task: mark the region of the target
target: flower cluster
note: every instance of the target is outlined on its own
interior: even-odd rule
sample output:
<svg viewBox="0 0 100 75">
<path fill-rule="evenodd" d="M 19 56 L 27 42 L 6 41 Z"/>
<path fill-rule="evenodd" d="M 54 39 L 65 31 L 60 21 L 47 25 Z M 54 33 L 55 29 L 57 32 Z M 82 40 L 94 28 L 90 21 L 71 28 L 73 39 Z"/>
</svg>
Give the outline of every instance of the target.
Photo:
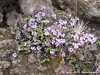
<svg viewBox="0 0 100 75">
<path fill-rule="evenodd" d="M 55 13 L 51 14 L 51 16 L 53 19 L 54 20 L 55 18 L 55 22 L 51 23 L 50 23 L 51 21 L 47 15 L 47 11 L 45 6 L 41 6 L 39 11 L 36 11 L 36 12 L 33 17 L 30 17 L 28 21 L 23 25 L 21 30 L 20 31 L 17 36 L 17 41 L 18 39 L 17 44 L 18 44 L 17 51 L 18 52 L 25 50 L 25 51 L 30 50 L 34 52 L 34 51 L 38 51 L 45 54 L 49 54 L 51 55 L 55 53 L 55 51 L 59 51 L 60 51 L 61 55 L 62 57 L 66 57 L 66 52 L 69 51 L 70 53 L 74 51 L 74 50 L 85 46 L 86 43 L 94 44 L 95 43 L 97 38 L 96 37 L 95 38 L 93 34 L 89 33 L 85 33 L 84 31 L 80 32 L 81 31 L 75 31 L 74 27 L 76 26 L 79 20 L 79 18 L 77 17 L 72 17 L 72 15 L 69 11 L 66 16 L 67 18 L 68 16 L 68 20 L 59 18 L 57 20 L 57 15 Z M 66 46 L 66 49 L 64 50 L 62 50 L 62 46 Z M 14 52 L 13 56 L 15 57 L 17 56 Z M 50 26 L 46 26 L 48 25 L 50 24 Z M 72 38 L 69 40 L 67 39 Z M 70 37 L 69 35 L 70 33 Z M 67 42 L 67 46 L 66 44 Z M 59 50 L 57 49 L 61 49 Z"/>
<path fill-rule="evenodd" d="M 67 50 L 71 52 L 75 49 L 77 49 L 81 47 L 84 47 L 86 43 L 94 44 L 96 42 L 97 38 L 95 37 L 94 36 L 94 35 L 90 33 L 85 33 L 83 32 L 79 33 L 81 32 L 76 32 L 72 35 L 73 41 L 72 45 L 73 47 L 74 48 L 70 48 Z"/>
<path fill-rule="evenodd" d="M 49 20 L 47 16 L 46 15 L 47 13 L 46 8 L 45 6 L 41 6 L 40 9 L 40 11 L 36 12 L 34 17 L 32 17 L 23 25 L 22 30 L 17 36 L 18 44 L 17 50 L 20 52 L 21 51 L 25 50 L 40 51 L 42 52 L 43 51 L 46 53 L 54 54 L 55 50 L 57 47 L 61 47 L 61 45 L 63 45 L 66 41 L 64 37 L 66 36 L 64 35 L 66 34 L 62 33 L 61 29 L 65 29 L 64 28 L 67 23 L 67 21 L 65 20 L 59 19 L 59 21 L 58 22 L 54 22 L 53 25 L 49 26 L 50 27 L 45 27 L 45 24 L 46 26 L 49 22 Z M 52 18 L 56 19 L 56 14 L 53 13 L 51 16 L 52 16 Z"/>
</svg>

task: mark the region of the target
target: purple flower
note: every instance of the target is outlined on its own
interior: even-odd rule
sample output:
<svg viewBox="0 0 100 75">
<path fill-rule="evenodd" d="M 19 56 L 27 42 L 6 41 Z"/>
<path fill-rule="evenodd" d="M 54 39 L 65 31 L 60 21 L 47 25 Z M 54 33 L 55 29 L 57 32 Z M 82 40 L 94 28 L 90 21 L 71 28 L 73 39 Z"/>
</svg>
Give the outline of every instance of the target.
<svg viewBox="0 0 100 75">
<path fill-rule="evenodd" d="M 36 37 L 39 35 L 37 33 L 32 31 L 32 33 L 31 34 Z"/>
<path fill-rule="evenodd" d="M 63 20 L 61 19 L 60 18 L 59 23 L 62 27 L 63 23 Z"/>
<path fill-rule="evenodd" d="M 18 51 L 22 50 L 20 49 L 22 48 L 18 47 Z"/>
<path fill-rule="evenodd" d="M 41 47 L 39 46 L 37 46 L 37 50 L 41 50 Z"/>
<path fill-rule="evenodd" d="M 97 38 L 95 37 L 91 38 L 87 40 L 92 44 L 96 42 Z"/>
<path fill-rule="evenodd" d="M 44 31 L 44 35 L 47 35 L 45 36 L 49 35 L 49 32 L 46 28 Z"/>
<path fill-rule="evenodd" d="M 40 7 L 40 10 L 46 10 L 46 6 L 44 5 Z"/>
<path fill-rule="evenodd" d="M 78 40 L 79 42 L 79 35 L 76 34 L 71 36 L 75 39 L 73 40 L 77 42 Z"/>
<path fill-rule="evenodd" d="M 56 47 L 59 46 L 59 43 L 57 42 L 55 42 Z"/>
<path fill-rule="evenodd" d="M 68 11 L 66 15 L 68 16 L 69 19 L 71 16 L 72 15 L 70 11 Z"/>
<path fill-rule="evenodd" d="M 74 48 L 77 49 L 79 48 L 79 44 L 77 43 L 73 43 Z"/>
<path fill-rule="evenodd" d="M 21 34 L 19 33 L 17 34 L 16 35 L 16 39 L 17 39 L 21 38 Z"/>
<path fill-rule="evenodd" d="M 56 36 L 58 37 L 61 36 L 61 32 L 59 31 L 58 31 Z"/>
<path fill-rule="evenodd" d="M 33 28 L 34 28 L 38 27 L 35 25 L 30 26 Z"/>
<path fill-rule="evenodd" d="M 83 35 L 81 38 L 80 36 L 80 41 L 84 41 L 85 39 L 85 37 Z"/>
<path fill-rule="evenodd" d="M 61 53 L 62 58 L 63 57 L 65 57 L 65 52 L 63 50 Z"/>
<path fill-rule="evenodd" d="M 32 18 L 28 21 L 30 22 L 34 22 L 35 21 L 34 18 Z"/>
<path fill-rule="evenodd" d="M 86 33 L 85 35 L 84 33 L 85 41 L 86 42 L 90 42 L 92 44 L 96 42 L 97 38 L 93 36 L 95 35 L 88 33 Z"/>
<path fill-rule="evenodd" d="M 56 39 L 57 42 L 62 44 L 66 42 L 66 40 L 64 39 Z"/>
<path fill-rule="evenodd" d="M 40 16 L 41 12 L 38 12 L 35 16 L 35 17 L 40 18 Z"/>
<path fill-rule="evenodd" d="M 35 47 L 31 47 L 31 50 L 36 50 L 36 48 Z"/>
<path fill-rule="evenodd" d="M 56 19 L 56 14 L 54 12 L 51 16 L 55 19 Z"/>
<path fill-rule="evenodd" d="M 52 35 L 57 35 L 57 33 L 56 29 L 53 29 L 50 31 L 54 34 Z"/>
<path fill-rule="evenodd" d="M 54 43 L 56 42 L 53 38 L 52 43 L 52 44 L 56 44 Z"/>
<path fill-rule="evenodd" d="M 84 41 L 80 41 L 78 44 L 78 45 L 83 47 L 85 43 Z"/>
<path fill-rule="evenodd" d="M 36 21 L 39 22 L 41 20 L 39 16 L 37 19 L 36 17 Z"/>
<path fill-rule="evenodd" d="M 77 25 L 76 24 L 76 23 L 79 19 L 80 18 L 76 17 L 71 19 L 71 24 L 70 22 L 71 26 Z"/>
<path fill-rule="evenodd" d="M 68 50 L 69 52 L 73 52 L 74 49 L 71 47 L 69 47 Z"/>
<path fill-rule="evenodd" d="M 27 28 L 27 24 L 23 25 L 23 28 L 26 29 Z"/>
<path fill-rule="evenodd" d="M 49 42 L 45 42 L 46 46 L 50 46 L 50 43 Z"/>
<path fill-rule="evenodd" d="M 70 24 L 72 25 L 70 26 L 74 26 L 76 23 L 77 22 L 73 20 Z"/>
<path fill-rule="evenodd" d="M 14 54 L 12 55 L 14 58 L 18 56 L 17 55 L 16 53 L 12 53 Z"/>
<path fill-rule="evenodd" d="M 53 48 L 51 51 L 50 49 L 50 54 L 52 54 L 53 55 L 55 51 Z"/>
<path fill-rule="evenodd" d="M 49 20 L 43 20 L 42 23 L 49 23 Z"/>
<path fill-rule="evenodd" d="M 50 31 L 52 28 L 50 27 L 46 27 L 48 28 L 46 29 Z"/>
<path fill-rule="evenodd" d="M 65 21 L 64 19 L 63 24 L 66 25 L 67 23 L 66 19 Z"/>
<path fill-rule="evenodd" d="M 46 16 L 46 13 L 42 12 L 41 14 L 43 17 Z"/>
</svg>

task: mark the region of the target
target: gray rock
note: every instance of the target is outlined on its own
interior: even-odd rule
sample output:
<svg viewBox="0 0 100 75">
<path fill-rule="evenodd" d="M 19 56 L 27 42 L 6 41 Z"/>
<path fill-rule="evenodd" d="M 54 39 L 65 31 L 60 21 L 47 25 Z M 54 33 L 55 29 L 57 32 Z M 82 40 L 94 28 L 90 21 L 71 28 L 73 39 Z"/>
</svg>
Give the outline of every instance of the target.
<svg viewBox="0 0 100 75">
<path fill-rule="evenodd" d="M 85 48 L 88 49 L 90 51 L 97 51 L 98 49 L 97 50 L 97 45 L 95 44 L 93 45 L 89 45 Z"/>
<path fill-rule="evenodd" d="M 40 8 L 40 6 L 45 5 L 49 12 L 50 13 L 54 12 L 53 11 L 53 8 L 51 0 L 20 0 L 20 3 L 19 1 L 21 9 L 24 14 L 27 15 L 33 15 L 34 11 L 35 10 Z"/>
<path fill-rule="evenodd" d="M 3 16 L 1 12 L 0 13 L 0 24 L 2 22 L 3 18 Z"/>
<path fill-rule="evenodd" d="M 11 39 L 12 40 L 9 39 L 7 40 L 0 41 L 0 48 L 5 47 L 7 45 L 12 45 L 10 44 L 14 41 Z"/>
<path fill-rule="evenodd" d="M 9 28 L 12 34 L 16 34 L 16 32 L 19 28 L 22 22 L 22 15 L 17 12 L 14 10 L 12 11 L 7 13 L 6 18 L 7 16 L 7 25 L 9 25 Z"/>
<path fill-rule="evenodd" d="M 4 75 L 2 71 L 0 69 L 0 75 Z"/>
<path fill-rule="evenodd" d="M 30 54 L 29 56 L 28 54 L 28 62 L 32 63 L 36 62 L 36 58 L 35 58 L 34 54 Z"/>
<path fill-rule="evenodd" d="M 97 59 L 98 64 L 100 61 L 100 53 L 96 56 Z"/>
<path fill-rule="evenodd" d="M 95 62 L 95 58 L 93 54 L 88 50 L 84 51 L 84 60 L 87 62 Z"/>
<path fill-rule="evenodd" d="M 0 65 L 1 65 L 3 69 L 9 68 L 10 67 L 10 63 L 7 61 L 0 61 Z"/>
<path fill-rule="evenodd" d="M 84 57 L 85 59 L 83 51 L 78 51 L 74 53 L 79 60 L 84 61 Z"/>
<path fill-rule="evenodd" d="M 55 69 L 55 75 L 62 75 L 68 73 L 70 73 L 71 68 L 67 65 L 66 65 L 61 62 Z"/>
<path fill-rule="evenodd" d="M 86 18 L 93 21 L 98 22 L 100 22 L 100 0 L 52 0 L 55 6 L 57 6 L 57 8 L 60 8 L 66 10 L 65 6 L 66 7 L 68 7 L 72 9 L 76 12 L 76 14 L 84 18 Z"/>
<path fill-rule="evenodd" d="M 98 68 L 97 66 L 96 72 L 100 74 L 100 63 L 98 63 Z"/>
<path fill-rule="evenodd" d="M 45 66 L 41 66 L 43 67 L 38 66 L 37 69 L 43 72 L 43 71 L 47 70 L 47 67 Z"/>
</svg>

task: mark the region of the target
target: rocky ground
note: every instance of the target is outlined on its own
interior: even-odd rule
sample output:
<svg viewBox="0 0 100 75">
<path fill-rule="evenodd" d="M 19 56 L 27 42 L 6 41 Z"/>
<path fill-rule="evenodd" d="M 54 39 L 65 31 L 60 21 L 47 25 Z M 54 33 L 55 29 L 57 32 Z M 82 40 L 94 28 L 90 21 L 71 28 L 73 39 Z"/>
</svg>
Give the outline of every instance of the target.
<svg viewBox="0 0 100 75">
<path fill-rule="evenodd" d="M 33 53 L 26 55 L 25 56 L 22 52 L 20 55 L 22 56 L 18 58 L 20 59 L 16 59 L 12 57 L 12 53 L 13 54 L 15 50 L 15 47 L 16 43 L 15 45 L 14 35 L 12 35 L 10 31 L 6 28 L 0 28 L 0 75 L 83 75 L 79 73 L 80 74 L 74 73 L 70 73 L 70 69 L 71 67 L 66 64 L 63 63 L 58 60 L 60 59 L 57 59 L 59 55 L 56 55 L 52 56 L 52 61 L 51 61 L 47 64 L 43 65 L 45 66 L 40 67 L 37 63 L 37 59 Z M 85 51 L 80 51 L 76 53 L 76 55 L 79 59 L 80 60 L 88 66 L 91 71 L 92 71 L 90 75 L 100 75 L 100 44 L 99 46 L 94 44 L 95 45 L 88 46 Z M 87 25 L 88 27 L 87 31 L 91 31 L 92 28 L 92 30 L 95 34 L 99 41 L 100 39 L 100 23 L 96 24 L 91 22 Z M 8 12 L 8 20 L 7 22 L 13 25 L 14 24 L 15 26 L 18 20 L 19 22 L 19 19 L 17 19 L 19 14 L 14 11 L 12 11 L 16 13 L 15 14 L 11 13 L 10 14 Z M 64 9 L 66 9 L 66 4 L 64 4 L 63 3 L 63 1 L 67 1 L 68 0 L 62 0 L 62 1 L 58 0 L 54 0 L 58 2 L 57 9 L 59 8 Z M 3 15 L 0 11 L 0 22 L 2 22 Z M 12 18 L 14 19 L 10 19 L 9 18 L 9 14 L 10 16 Z M 89 0 L 83 0 L 86 1 L 91 1 Z M 63 4 L 63 5 L 65 6 L 60 6 Z M 16 19 L 16 15 L 18 16 Z M 97 1 L 99 0 L 94 0 Z M 48 1 L 50 0 L 46 0 Z M 73 0 L 69 0 L 71 1 Z M 0 25 L 1 27 L 1 23 Z M 86 75 L 85 73 L 84 75 Z"/>
</svg>

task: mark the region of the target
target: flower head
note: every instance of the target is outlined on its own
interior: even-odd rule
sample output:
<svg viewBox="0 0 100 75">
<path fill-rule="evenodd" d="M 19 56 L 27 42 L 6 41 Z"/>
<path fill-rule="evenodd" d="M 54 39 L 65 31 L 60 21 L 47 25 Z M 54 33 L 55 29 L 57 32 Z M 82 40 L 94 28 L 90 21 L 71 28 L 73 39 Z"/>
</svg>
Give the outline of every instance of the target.
<svg viewBox="0 0 100 75">
<path fill-rule="evenodd" d="M 63 57 L 65 57 L 65 52 L 63 50 L 61 53 L 62 58 Z"/>
<path fill-rule="evenodd" d="M 39 46 L 37 46 L 37 50 L 41 50 L 41 47 Z"/>
<path fill-rule="evenodd" d="M 75 50 L 71 47 L 69 47 L 68 50 L 69 52 L 73 52 Z"/>
<path fill-rule="evenodd" d="M 56 19 L 56 14 L 54 12 L 51 16 L 55 19 Z"/>
<path fill-rule="evenodd" d="M 46 6 L 44 5 L 40 7 L 40 10 L 46 10 Z"/>
<path fill-rule="evenodd" d="M 17 55 L 16 53 L 12 53 L 14 54 L 12 55 L 14 58 L 18 56 Z"/>
</svg>

